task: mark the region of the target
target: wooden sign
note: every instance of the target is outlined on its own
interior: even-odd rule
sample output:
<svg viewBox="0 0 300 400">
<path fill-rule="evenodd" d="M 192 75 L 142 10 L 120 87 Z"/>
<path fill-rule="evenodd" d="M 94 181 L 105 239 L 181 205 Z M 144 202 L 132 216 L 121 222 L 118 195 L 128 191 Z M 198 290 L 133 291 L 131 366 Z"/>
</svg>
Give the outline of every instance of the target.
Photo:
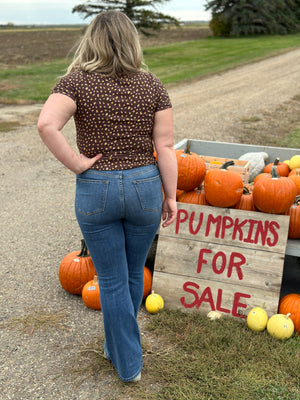
<svg viewBox="0 0 300 400">
<path fill-rule="evenodd" d="M 166 308 L 179 308 L 185 311 L 192 311 L 197 310 L 206 313 L 212 310 L 236 317 L 245 318 L 249 310 L 256 306 L 263 306 L 269 315 L 277 313 L 282 277 L 289 221 L 289 216 L 277 215 L 179 203 L 176 221 L 171 226 L 160 229 L 156 253 L 153 281 L 153 289 L 164 298 Z"/>
</svg>

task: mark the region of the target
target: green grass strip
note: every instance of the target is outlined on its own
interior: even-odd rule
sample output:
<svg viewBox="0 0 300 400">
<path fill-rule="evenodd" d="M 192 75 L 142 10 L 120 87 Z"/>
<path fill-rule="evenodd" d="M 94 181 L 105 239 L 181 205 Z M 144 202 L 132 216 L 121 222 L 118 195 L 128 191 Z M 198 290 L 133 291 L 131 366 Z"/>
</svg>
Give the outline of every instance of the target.
<svg viewBox="0 0 300 400">
<path fill-rule="evenodd" d="M 147 48 L 144 52 L 145 60 L 150 70 L 157 74 L 165 84 L 172 83 L 177 83 L 181 81 L 200 77 L 205 75 L 222 71 L 226 69 L 235 67 L 243 64 L 280 53 L 300 46 L 300 35 L 291 35 L 289 36 L 263 36 L 252 38 L 236 38 L 232 39 L 218 38 L 208 38 L 201 40 L 179 43 L 164 46 L 157 48 Z"/>
<path fill-rule="evenodd" d="M 300 46 L 300 34 L 295 35 L 277 36 L 264 36 L 252 38 L 236 38 L 232 39 L 218 38 L 209 38 L 186 42 L 177 43 L 158 47 L 149 47 L 144 50 L 145 61 L 151 71 L 155 74 L 166 84 L 172 84 L 199 78 L 209 74 L 218 72 L 260 59 L 284 52 Z M 0 102 L 7 103 L 11 102 L 16 103 L 24 101 L 35 102 L 44 102 L 59 76 L 63 74 L 70 60 L 62 59 L 50 63 L 36 64 L 8 69 L 0 70 Z"/>
</svg>

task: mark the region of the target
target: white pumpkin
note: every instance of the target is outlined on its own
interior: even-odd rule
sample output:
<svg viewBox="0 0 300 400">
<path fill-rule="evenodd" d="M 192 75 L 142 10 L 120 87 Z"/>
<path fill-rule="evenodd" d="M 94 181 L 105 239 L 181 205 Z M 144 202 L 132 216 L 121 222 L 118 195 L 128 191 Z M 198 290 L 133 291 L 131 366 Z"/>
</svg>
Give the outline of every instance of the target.
<svg viewBox="0 0 300 400">
<path fill-rule="evenodd" d="M 210 320 L 214 320 L 219 319 L 222 317 L 222 314 L 216 311 L 210 311 L 207 315 L 207 316 Z"/>
<path fill-rule="evenodd" d="M 250 164 L 249 182 L 253 182 L 255 177 L 259 174 L 262 173 L 265 167 L 267 159 L 269 157 L 267 153 L 263 152 L 248 152 L 239 157 L 239 160 L 250 161 L 251 165 Z"/>
</svg>

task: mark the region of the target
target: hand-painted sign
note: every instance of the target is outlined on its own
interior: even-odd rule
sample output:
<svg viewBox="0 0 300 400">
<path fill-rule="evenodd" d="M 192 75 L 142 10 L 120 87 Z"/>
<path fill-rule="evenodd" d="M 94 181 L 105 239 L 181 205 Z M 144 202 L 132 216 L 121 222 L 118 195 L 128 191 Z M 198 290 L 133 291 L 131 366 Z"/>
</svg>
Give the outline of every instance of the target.
<svg viewBox="0 0 300 400">
<path fill-rule="evenodd" d="M 283 269 L 289 220 L 288 216 L 269 214 L 178 203 L 178 211 L 175 223 L 168 227 L 160 229 L 156 255 L 153 282 L 153 289 L 164 298 L 166 307 L 173 308 L 180 308 L 186 311 L 198 310 L 203 312 L 216 311 L 232 316 L 245 318 L 248 311 L 255 306 L 264 306 L 268 313 L 276 313 L 278 305 Z"/>
</svg>

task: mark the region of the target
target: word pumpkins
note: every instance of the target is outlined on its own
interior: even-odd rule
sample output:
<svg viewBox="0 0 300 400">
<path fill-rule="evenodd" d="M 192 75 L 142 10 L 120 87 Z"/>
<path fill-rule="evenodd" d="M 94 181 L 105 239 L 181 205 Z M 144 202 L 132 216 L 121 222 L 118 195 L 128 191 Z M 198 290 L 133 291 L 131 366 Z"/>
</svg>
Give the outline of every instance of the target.
<svg viewBox="0 0 300 400">
<path fill-rule="evenodd" d="M 62 261 L 59 268 L 59 280 L 63 288 L 67 291 L 73 294 L 81 295 L 83 287 L 88 281 L 92 280 L 96 273 L 92 260 L 90 256 L 86 245 L 84 239 L 82 239 L 81 244 L 81 250 L 79 254 L 77 251 L 72 252 L 65 256 Z"/>
</svg>

